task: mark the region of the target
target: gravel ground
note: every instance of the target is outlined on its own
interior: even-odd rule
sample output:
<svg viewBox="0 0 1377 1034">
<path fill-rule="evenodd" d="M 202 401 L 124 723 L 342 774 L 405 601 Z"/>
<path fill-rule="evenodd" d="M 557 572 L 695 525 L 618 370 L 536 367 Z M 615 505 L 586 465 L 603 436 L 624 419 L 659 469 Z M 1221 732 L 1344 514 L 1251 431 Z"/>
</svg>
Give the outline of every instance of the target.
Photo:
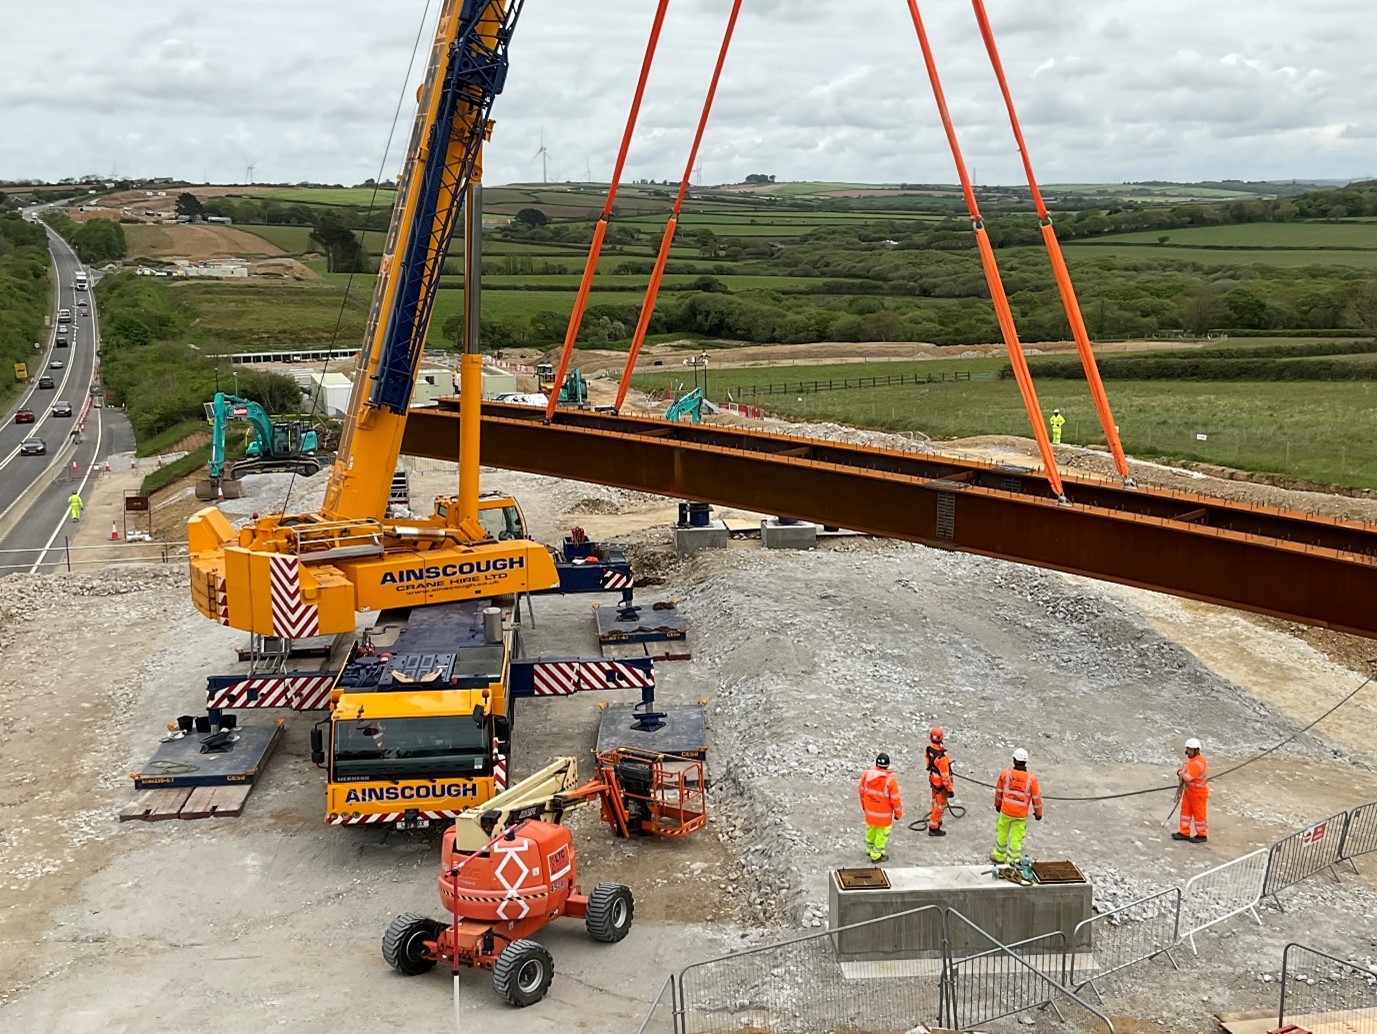
<svg viewBox="0 0 1377 1034">
<path fill-rule="evenodd" d="M 1361 679 L 1286 630 L 1217 608 L 910 544 L 846 539 L 806 553 L 761 552 L 752 543 L 680 560 L 669 547 L 672 501 L 522 474 L 486 472 L 485 487 L 517 494 L 536 536 L 553 544 L 576 522 L 594 536 L 630 542 L 642 573 L 665 580 L 645 599 L 675 597 L 693 625 L 692 662 L 660 665 L 661 698 L 675 703 L 709 699 L 715 822 L 686 844 L 616 843 L 587 812 L 575 819 L 584 878 L 626 881 L 639 895 L 635 939 L 612 949 L 589 945 L 575 925 L 548 938 L 561 971 L 551 1001 L 519 1013 L 496 1007 L 480 976 L 465 973 L 466 1015 L 494 1031 L 629 1030 L 671 966 L 821 926 L 828 870 L 865 861 L 855 781 L 879 749 L 892 754 L 912 820 L 927 810 L 921 757 L 928 725 L 944 725 L 968 812 L 942 841 L 896 827 L 890 865 L 976 863 L 986 856 L 994 833 L 989 784 L 1015 746 L 1026 746 L 1048 799 L 1046 821 L 1032 826 L 1027 849 L 1038 859 L 1071 858 L 1093 877 L 1097 907 L 1110 908 L 1172 885 L 1323 816 L 1377 798 L 1374 691 L 1307 734 L 1215 785 L 1209 845 L 1175 844 L 1163 824 L 1171 792 L 1093 802 L 1051 800 L 1171 786 L 1183 738 L 1201 736 L 1215 773 L 1252 757 L 1310 721 Z M 193 706 L 205 674 L 230 669 L 239 636 L 193 614 L 182 571 L 152 567 L 76 576 L 11 576 L 0 581 L 0 750 L 19 775 L 0 787 L 0 1031 L 261 1031 L 265 1025 L 312 1032 L 394 1021 L 403 1008 L 415 1030 L 450 1029 L 447 980 L 401 980 L 381 966 L 376 939 L 392 913 L 433 909 L 433 840 L 320 827 L 321 785 L 306 756 L 307 716 L 291 716 L 286 744 L 240 820 L 117 825 L 113 814 L 130 797 L 124 772 L 148 754 L 166 718 Z M 1156 961 L 1103 988 L 1111 1011 L 1126 1029 L 1209 1030 L 1215 1012 L 1273 1008 L 1282 946 L 1292 939 L 1365 962 L 1377 957 L 1372 882 L 1346 873 L 1338 884 L 1323 876 L 1282 895 L 1288 909 L 1235 920 L 1199 938 L 1200 956 L 1177 952 L 1182 974 Z M 598 711 L 593 697 L 530 703 L 513 763 L 518 777 L 555 754 L 591 748 Z M 540 599 L 530 645 L 537 655 L 593 654 L 587 601 Z M 279 503 L 290 477 L 271 474 L 245 480 L 252 497 L 225 503 L 236 520 Z M 452 467 L 412 461 L 414 501 L 453 489 Z M 315 506 L 325 477 L 294 483 L 292 506 Z"/>
</svg>

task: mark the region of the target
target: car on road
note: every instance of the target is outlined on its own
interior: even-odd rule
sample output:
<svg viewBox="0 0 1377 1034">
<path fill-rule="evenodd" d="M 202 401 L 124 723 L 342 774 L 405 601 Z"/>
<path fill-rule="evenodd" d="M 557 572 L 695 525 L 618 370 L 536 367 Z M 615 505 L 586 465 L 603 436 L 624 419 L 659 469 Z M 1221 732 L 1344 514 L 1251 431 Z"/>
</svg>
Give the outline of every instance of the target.
<svg viewBox="0 0 1377 1034">
<path fill-rule="evenodd" d="M 65 336 L 60 336 L 56 338 L 56 348 L 68 348 L 70 343 L 69 338 Z"/>
<path fill-rule="evenodd" d="M 15 414 L 15 423 L 34 423 L 36 420 L 36 415 L 32 409 L 19 409 Z"/>
<path fill-rule="evenodd" d="M 20 455 L 42 455 L 46 454 L 46 444 L 42 439 L 32 437 L 23 439 L 20 444 Z"/>
<path fill-rule="evenodd" d="M 55 386 L 52 376 L 44 375 L 38 379 L 38 388 L 43 389 L 53 389 Z"/>
<path fill-rule="evenodd" d="M 64 366 L 64 361 L 57 359 L 52 359 L 49 364 L 49 369 L 62 369 Z"/>
<path fill-rule="evenodd" d="M 69 323 L 73 319 L 70 310 L 64 308 L 59 311 L 58 316 L 58 323 Z"/>
<path fill-rule="evenodd" d="M 54 403 L 52 407 L 51 412 L 54 417 L 71 417 L 73 414 L 73 408 L 70 402 L 59 400 Z"/>
</svg>

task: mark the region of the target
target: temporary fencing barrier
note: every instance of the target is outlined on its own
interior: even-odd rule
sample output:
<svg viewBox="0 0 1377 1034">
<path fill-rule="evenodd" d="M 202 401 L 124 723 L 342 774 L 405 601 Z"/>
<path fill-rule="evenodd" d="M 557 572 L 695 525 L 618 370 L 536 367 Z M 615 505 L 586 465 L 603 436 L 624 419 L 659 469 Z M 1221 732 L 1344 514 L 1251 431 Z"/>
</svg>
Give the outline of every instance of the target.
<svg viewBox="0 0 1377 1034">
<path fill-rule="evenodd" d="M 1377 801 L 1356 808 L 1348 813 L 1340 855 L 1340 859 L 1349 862 L 1356 872 L 1353 859 L 1377 850 Z"/>
<path fill-rule="evenodd" d="M 1365 967 L 1296 943 L 1290 943 L 1283 951 L 1278 1027 L 1283 1029 L 1292 1024 L 1310 1030 L 1342 1031 L 1346 1034 L 1377 1034 L 1377 987 L 1373 972 Z"/>
<path fill-rule="evenodd" d="M 1268 860 L 1263 889 L 1263 897 L 1270 896 L 1280 905 L 1277 893 L 1328 868 L 1333 875 L 1333 867 L 1343 856 L 1344 843 L 1349 814 L 1341 812 L 1296 832 L 1274 844 L 1268 853 Z"/>
<path fill-rule="evenodd" d="M 1066 936 L 1061 930 L 1004 946 L 985 934 L 993 946 L 988 950 L 952 961 L 949 970 L 949 1003 L 948 1025 L 954 1029 L 969 1030 L 998 1019 L 1050 1006 L 1064 1020 L 1055 1000 L 1063 991 L 1066 956 Z M 978 929 L 954 912 L 953 921 Z"/>
<path fill-rule="evenodd" d="M 1165 954 L 1174 968 L 1179 968 L 1170 950 L 1179 942 L 1182 896 L 1182 888 L 1174 887 L 1082 921 L 1074 930 L 1071 942 L 1074 949 L 1086 944 L 1093 947 L 1093 956 L 1072 951 L 1067 983 L 1078 993 L 1087 986 L 1100 998 L 1095 982 L 1138 964 Z"/>
<path fill-rule="evenodd" d="M 918 1025 L 935 1025 L 942 1016 L 946 934 L 945 911 L 934 904 L 873 920 L 814 933 L 690 965 L 681 971 L 678 979 L 680 1034 L 714 1034 L 746 1028 L 780 1032 L 856 1029 L 909 1030 Z M 833 946 L 844 937 L 848 952 L 874 956 L 875 961 L 837 963 Z M 908 951 L 911 944 L 934 945 L 935 950 Z M 917 957 L 895 958 L 901 953 Z"/>
<path fill-rule="evenodd" d="M 670 974 L 663 982 L 636 1034 L 677 1034 L 677 996 L 674 975 Z"/>
<path fill-rule="evenodd" d="M 1180 934 L 1187 938 L 1194 954 L 1199 954 L 1193 936 L 1221 922 L 1247 912 L 1261 925 L 1261 919 L 1255 908 L 1261 899 L 1270 850 L 1260 849 L 1192 877 L 1185 885 L 1181 907 Z"/>
</svg>

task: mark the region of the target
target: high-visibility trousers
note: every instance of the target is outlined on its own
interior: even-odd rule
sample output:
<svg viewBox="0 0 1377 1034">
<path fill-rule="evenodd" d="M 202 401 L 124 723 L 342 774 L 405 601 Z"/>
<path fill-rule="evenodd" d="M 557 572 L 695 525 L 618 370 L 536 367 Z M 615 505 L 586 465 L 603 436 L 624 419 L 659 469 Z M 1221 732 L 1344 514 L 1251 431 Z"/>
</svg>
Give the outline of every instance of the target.
<svg viewBox="0 0 1377 1034">
<path fill-rule="evenodd" d="M 932 807 L 928 823 L 929 829 L 937 829 L 941 827 L 949 795 L 944 787 L 932 786 Z"/>
<path fill-rule="evenodd" d="M 1180 832 L 1185 835 L 1208 836 L 1207 818 L 1208 787 L 1193 788 L 1188 786 L 1183 794 L 1180 809 Z"/>
<path fill-rule="evenodd" d="M 1016 864 L 1022 855 L 1022 845 L 1027 829 L 1027 817 L 1012 817 L 1000 812 L 997 818 L 996 831 L 996 845 L 990 860 L 1000 864 Z"/>
<path fill-rule="evenodd" d="M 866 846 L 872 861 L 879 861 L 883 855 L 892 830 L 892 825 L 876 826 L 867 825 L 866 836 Z"/>
</svg>

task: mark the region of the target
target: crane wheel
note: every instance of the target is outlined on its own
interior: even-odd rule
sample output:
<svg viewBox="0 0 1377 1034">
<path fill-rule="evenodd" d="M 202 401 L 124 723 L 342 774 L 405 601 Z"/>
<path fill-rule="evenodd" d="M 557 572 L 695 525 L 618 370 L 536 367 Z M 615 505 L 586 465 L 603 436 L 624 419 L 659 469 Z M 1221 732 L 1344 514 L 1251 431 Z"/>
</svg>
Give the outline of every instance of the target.
<svg viewBox="0 0 1377 1034">
<path fill-rule="evenodd" d="M 428 940 L 434 941 L 444 927 L 436 921 L 414 913 L 405 913 L 394 918 L 385 932 L 382 942 L 382 955 L 386 962 L 398 973 L 408 976 L 419 975 L 430 971 L 436 965 L 436 959 L 427 956 L 424 942 Z"/>
<path fill-rule="evenodd" d="M 538 942 L 528 939 L 520 939 L 507 945 L 497 957 L 492 970 L 492 983 L 497 994 L 511 1006 L 525 1007 L 540 1001 L 546 994 L 553 980 L 554 972 L 553 960 L 547 949 Z"/>
<path fill-rule="evenodd" d="M 585 922 L 588 933 L 594 940 L 606 943 L 617 943 L 629 933 L 634 915 L 634 901 L 632 892 L 628 887 L 618 884 L 598 884 L 589 897 L 586 911 Z"/>
</svg>

